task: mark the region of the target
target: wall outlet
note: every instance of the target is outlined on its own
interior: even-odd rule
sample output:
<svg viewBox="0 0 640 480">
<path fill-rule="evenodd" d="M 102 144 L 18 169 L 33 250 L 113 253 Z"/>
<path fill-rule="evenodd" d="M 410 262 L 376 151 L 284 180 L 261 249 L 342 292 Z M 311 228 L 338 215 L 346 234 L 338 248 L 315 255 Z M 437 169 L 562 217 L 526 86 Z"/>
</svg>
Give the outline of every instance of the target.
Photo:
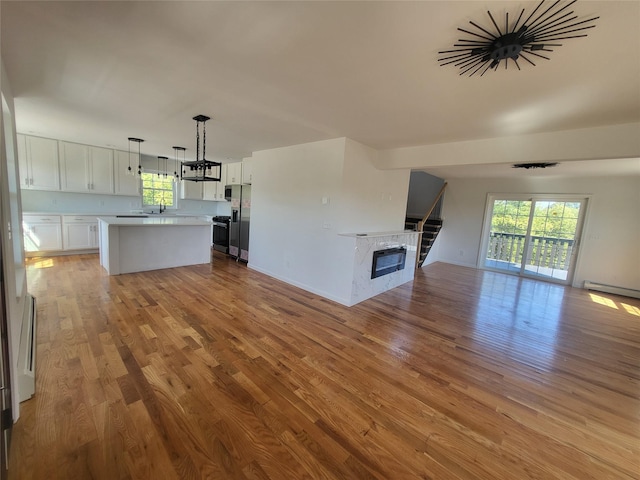
<svg viewBox="0 0 640 480">
<path fill-rule="evenodd" d="M 322 226 L 323 229 L 329 229 L 331 228 L 331 224 L 328 222 L 324 222 Z"/>
</svg>

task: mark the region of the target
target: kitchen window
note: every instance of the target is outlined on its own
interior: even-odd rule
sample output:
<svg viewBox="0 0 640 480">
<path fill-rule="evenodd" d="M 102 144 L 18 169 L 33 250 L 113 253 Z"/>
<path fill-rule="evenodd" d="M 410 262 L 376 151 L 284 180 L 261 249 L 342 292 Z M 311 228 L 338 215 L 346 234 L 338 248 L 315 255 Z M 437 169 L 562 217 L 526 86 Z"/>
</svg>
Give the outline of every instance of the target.
<svg viewBox="0 0 640 480">
<path fill-rule="evenodd" d="M 141 174 L 142 184 L 142 206 L 161 206 L 172 208 L 176 207 L 175 199 L 177 198 L 176 193 L 176 184 L 173 176 L 165 176 L 164 174 L 151 172 L 144 172 Z"/>
</svg>

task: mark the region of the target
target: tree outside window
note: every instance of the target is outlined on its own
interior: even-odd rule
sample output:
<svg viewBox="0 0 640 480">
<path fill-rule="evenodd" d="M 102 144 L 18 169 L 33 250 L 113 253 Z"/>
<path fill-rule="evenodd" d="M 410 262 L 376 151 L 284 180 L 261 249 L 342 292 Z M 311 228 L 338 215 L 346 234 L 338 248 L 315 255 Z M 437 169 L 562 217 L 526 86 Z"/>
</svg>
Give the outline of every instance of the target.
<svg viewBox="0 0 640 480">
<path fill-rule="evenodd" d="M 141 174 L 142 182 L 142 200 L 143 206 L 153 206 L 162 205 L 168 207 L 175 207 L 175 184 L 172 176 L 165 176 L 161 174 L 144 172 Z"/>
</svg>

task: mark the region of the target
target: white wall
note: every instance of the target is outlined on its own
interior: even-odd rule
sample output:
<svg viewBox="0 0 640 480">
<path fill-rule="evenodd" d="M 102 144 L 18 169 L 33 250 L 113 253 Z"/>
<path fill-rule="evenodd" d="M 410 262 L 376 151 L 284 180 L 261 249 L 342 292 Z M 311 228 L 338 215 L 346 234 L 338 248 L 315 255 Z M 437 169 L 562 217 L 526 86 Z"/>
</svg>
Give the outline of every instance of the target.
<svg viewBox="0 0 640 480">
<path fill-rule="evenodd" d="M 483 220 L 488 193 L 535 193 L 578 194 L 590 197 L 581 249 L 578 254 L 578 262 L 573 285 L 582 288 L 584 279 L 627 288 L 640 290 L 640 186 L 640 176 L 625 177 L 591 177 L 568 179 L 540 178 L 536 180 L 472 179 L 449 179 L 444 202 L 444 226 L 436 242 L 438 247 L 430 252 L 435 255 L 429 262 L 439 261 L 475 267 L 478 260 Z"/>
<path fill-rule="evenodd" d="M 396 231 L 404 230 L 405 215 L 409 184 L 410 173 L 409 169 L 391 170 L 379 170 L 375 166 L 379 151 L 373 149 L 350 139 L 346 139 L 343 175 L 341 190 L 342 194 L 342 205 L 340 209 L 339 231 L 352 233 L 365 232 Z"/>
<path fill-rule="evenodd" d="M 407 216 L 419 218 L 424 216 L 433 204 L 444 183 L 443 179 L 436 177 L 425 172 L 417 171 L 411 172 L 407 204 Z"/>
<path fill-rule="evenodd" d="M 338 235 L 340 233 L 402 229 L 410 171 L 382 172 L 373 167 L 375 151 L 345 138 L 329 140 L 263 151 L 253 153 L 253 177 L 249 267 L 344 304 L 349 304 L 352 284 L 354 253 L 352 249 L 352 239 Z"/>
</svg>

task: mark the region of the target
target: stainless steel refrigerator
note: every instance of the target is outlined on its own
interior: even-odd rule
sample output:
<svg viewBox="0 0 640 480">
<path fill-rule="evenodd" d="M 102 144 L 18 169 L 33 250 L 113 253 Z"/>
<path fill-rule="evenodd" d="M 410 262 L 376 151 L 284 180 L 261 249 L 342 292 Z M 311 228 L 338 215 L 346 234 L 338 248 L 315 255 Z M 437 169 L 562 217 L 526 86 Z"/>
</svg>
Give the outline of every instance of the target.
<svg viewBox="0 0 640 480">
<path fill-rule="evenodd" d="M 249 233 L 250 221 L 251 199 L 251 185 L 232 185 L 225 188 L 231 191 L 230 201 L 231 203 L 231 217 L 229 227 L 229 256 L 248 263 L 249 253 Z"/>
</svg>

